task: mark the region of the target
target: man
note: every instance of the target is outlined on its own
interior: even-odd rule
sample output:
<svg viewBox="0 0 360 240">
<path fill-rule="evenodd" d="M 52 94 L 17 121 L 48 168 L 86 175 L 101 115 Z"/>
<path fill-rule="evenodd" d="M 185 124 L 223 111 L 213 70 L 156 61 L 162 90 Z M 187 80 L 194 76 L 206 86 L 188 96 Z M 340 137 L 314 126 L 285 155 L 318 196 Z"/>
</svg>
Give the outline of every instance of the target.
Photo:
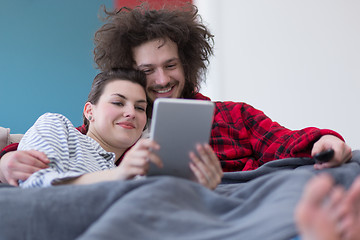
<svg viewBox="0 0 360 240">
<path fill-rule="evenodd" d="M 121 67 L 127 68 L 132 67 L 144 71 L 147 76 L 147 93 L 152 101 L 160 97 L 177 98 L 189 98 L 203 100 L 211 100 L 199 93 L 201 78 L 206 72 L 209 58 L 213 53 L 213 36 L 203 24 L 195 6 L 189 4 L 182 9 L 149 10 L 145 4 L 132 10 L 127 8 L 112 12 L 107 12 L 106 23 L 95 33 L 95 61 L 99 69 L 104 70 Z M 223 102 L 217 102 L 215 111 L 210 143 L 221 162 L 224 171 L 238 171 L 253 170 L 267 162 L 278 159 L 292 157 L 308 157 L 331 148 L 335 151 L 334 157 L 328 162 L 314 165 L 316 169 L 338 166 L 347 161 L 351 158 L 351 150 L 339 134 L 333 131 L 314 128 L 307 128 L 296 131 L 292 131 L 274 122 L 262 112 L 245 103 Z M 48 161 L 45 155 L 38 152 L 16 152 L 6 153 L 2 158 L 0 164 L 0 180 L 16 185 L 17 180 L 25 180 L 35 171 L 48 166 Z"/>
</svg>

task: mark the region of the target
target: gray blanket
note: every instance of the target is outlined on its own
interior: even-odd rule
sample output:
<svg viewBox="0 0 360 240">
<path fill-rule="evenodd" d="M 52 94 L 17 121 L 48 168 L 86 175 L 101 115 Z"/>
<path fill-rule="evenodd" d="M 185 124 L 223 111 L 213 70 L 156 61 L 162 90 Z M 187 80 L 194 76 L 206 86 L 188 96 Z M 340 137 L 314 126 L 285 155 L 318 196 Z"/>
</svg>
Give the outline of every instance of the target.
<svg viewBox="0 0 360 240">
<path fill-rule="evenodd" d="M 307 158 L 278 160 L 268 163 L 256 170 L 247 172 L 226 173 L 222 182 L 215 191 L 211 191 L 191 181 L 170 177 L 152 177 L 136 180 L 109 182 L 84 186 L 60 186 L 42 189 L 22 189 L 3 185 L 0 189 L 0 239 L 53 239 L 82 239 L 86 240 L 121 239 L 245 239 L 249 240 L 270 239 L 278 240 L 294 238 L 297 234 L 293 219 L 293 211 L 301 195 L 305 183 L 313 176 L 324 171 L 314 171 L 312 165 L 314 160 Z M 354 151 L 352 161 L 340 167 L 324 170 L 333 175 L 338 183 L 348 187 L 356 176 L 360 174 L 360 151 Z"/>
</svg>

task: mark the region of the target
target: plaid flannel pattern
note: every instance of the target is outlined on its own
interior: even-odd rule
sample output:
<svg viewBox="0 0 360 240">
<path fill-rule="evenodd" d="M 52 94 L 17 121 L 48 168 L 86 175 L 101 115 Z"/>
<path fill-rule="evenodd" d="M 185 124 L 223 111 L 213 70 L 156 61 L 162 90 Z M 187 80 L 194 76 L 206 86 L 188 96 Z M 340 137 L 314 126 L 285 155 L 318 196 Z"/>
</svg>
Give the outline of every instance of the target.
<svg viewBox="0 0 360 240">
<path fill-rule="evenodd" d="M 215 109 L 211 135 L 210 144 L 214 150 L 221 162 L 222 167 L 225 172 L 253 170 L 267 162 L 278 159 L 294 157 L 310 157 L 313 144 L 323 135 L 331 134 L 343 139 L 339 134 L 331 130 L 321 129 L 311 127 L 300 130 L 293 131 L 286 128 L 273 121 L 262 112 L 245 103 L 239 102 L 215 102 Z M 202 100 L 210 100 L 210 99 L 198 93 L 195 98 Z"/>
</svg>

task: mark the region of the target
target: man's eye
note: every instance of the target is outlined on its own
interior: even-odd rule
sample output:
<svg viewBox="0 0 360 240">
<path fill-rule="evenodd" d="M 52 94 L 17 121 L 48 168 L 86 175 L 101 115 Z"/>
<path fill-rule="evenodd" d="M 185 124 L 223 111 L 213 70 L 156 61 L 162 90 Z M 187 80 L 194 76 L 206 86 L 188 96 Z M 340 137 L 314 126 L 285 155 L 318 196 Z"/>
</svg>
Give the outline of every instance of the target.
<svg viewBox="0 0 360 240">
<path fill-rule="evenodd" d="M 142 71 L 147 75 L 152 73 L 153 71 L 153 69 L 143 69 Z"/>
<path fill-rule="evenodd" d="M 176 64 L 170 64 L 165 67 L 169 69 L 174 69 L 176 66 Z"/>
</svg>

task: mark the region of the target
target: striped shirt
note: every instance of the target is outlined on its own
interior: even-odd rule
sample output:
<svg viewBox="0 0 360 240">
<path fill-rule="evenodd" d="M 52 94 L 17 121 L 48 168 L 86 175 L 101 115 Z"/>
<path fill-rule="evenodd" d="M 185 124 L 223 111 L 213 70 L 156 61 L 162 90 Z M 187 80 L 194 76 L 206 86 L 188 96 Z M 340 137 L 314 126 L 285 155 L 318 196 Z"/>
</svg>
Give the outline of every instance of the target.
<svg viewBox="0 0 360 240">
<path fill-rule="evenodd" d="M 79 132 L 67 118 L 61 114 L 47 113 L 38 118 L 34 125 L 27 131 L 21 140 L 18 149 L 21 150 L 37 150 L 46 154 L 50 161 L 49 168 L 40 170 L 31 175 L 27 180 L 19 184 L 22 188 L 43 187 L 47 187 L 52 185 L 52 184 L 78 177 L 86 173 L 114 168 L 115 154 L 106 151 L 93 139 Z"/>
</svg>

